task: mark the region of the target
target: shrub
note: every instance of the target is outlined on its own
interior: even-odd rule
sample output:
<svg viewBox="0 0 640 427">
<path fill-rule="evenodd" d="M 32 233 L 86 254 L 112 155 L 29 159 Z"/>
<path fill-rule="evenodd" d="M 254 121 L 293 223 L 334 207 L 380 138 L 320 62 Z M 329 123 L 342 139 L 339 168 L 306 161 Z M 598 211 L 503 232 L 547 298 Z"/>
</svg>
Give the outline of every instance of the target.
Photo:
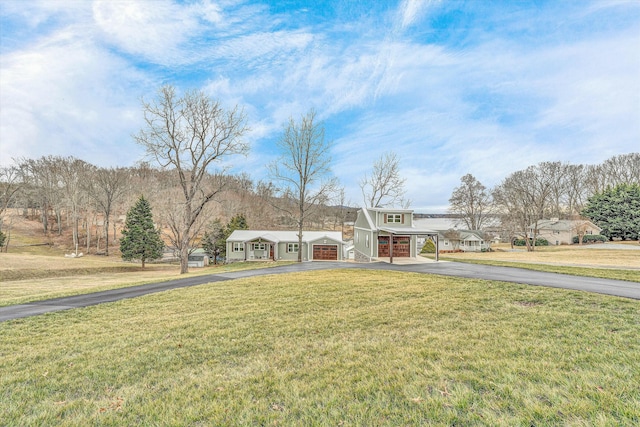
<svg viewBox="0 0 640 427">
<path fill-rule="evenodd" d="M 584 235 L 582 241 L 584 243 L 590 244 L 591 243 L 600 243 L 608 241 L 608 237 L 601 235 Z M 574 236 L 571 241 L 575 244 L 579 243 L 579 238 L 578 236 Z"/>
<path fill-rule="evenodd" d="M 430 239 L 427 239 L 421 250 L 421 253 L 435 253 L 436 251 L 435 243 Z"/>
<path fill-rule="evenodd" d="M 546 239 L 542 238 L 537 238 L 536 241 L 535 246 L 547 246 L 550 244 L 549 243 Z M 525 239 L 515 239 L 513 244 L 515 245 L 513 246 L 526 246 L 526 243 Z M 532 244 L 532 239 L 529 239 L 530 244 Z"/>
</svg>

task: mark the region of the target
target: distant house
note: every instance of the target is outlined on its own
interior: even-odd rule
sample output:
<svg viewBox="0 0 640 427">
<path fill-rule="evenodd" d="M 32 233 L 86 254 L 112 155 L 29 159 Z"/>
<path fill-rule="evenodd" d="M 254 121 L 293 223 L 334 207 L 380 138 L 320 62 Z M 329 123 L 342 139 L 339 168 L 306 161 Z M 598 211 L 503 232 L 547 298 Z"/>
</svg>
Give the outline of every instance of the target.
<svg viewBox="0 0 640 427">
<path fill-rule="evenodd" d="M 368 208 L 364 207 L 358 210 L 354 228 L 354 256 L 356 261 L 368 262 L 376 258 L 390 258 L 391 263 L 394 257 L 417 257 L 421 251 L 417 244 L 418 236 L 437 236 L 437 231 L 415 227 L 413 221 L 413 211 L 406 209 L 378 208 Z"/>
<path fill-rule="evenodd" d="M 475 230 L 462 230 L 450 229 L 448 230 L 438 230 L 439 248 L 440 251 L 453 251 L 478 252 L 490 249 L 490 240 L 485 240 L 485 236 L 483 232 Z"/>
<path fill-rule="evenodd" d="M 343 260 L 345 243 L 342 239 L 342 233 L 333 231 L 304 231 L 302 238 L 302 247 L 299 247 L 298 231 L 292 231 L 238 230 L 234 230 L 226 242 L 226 256 L 228 262 L 243 261 L 289 260 L 298 261 L 298 251 L 302 252 L 302 261 L 316 260 Z"/>
<path fill-rule="evenodd" d="M 548 220 L 540 220 L 537 224 L 537 237 L 546 239 L 550 245 L 555 245 L 572 244 L 573 237 L 580 235 L 600 234 L 601 228 L 588 220 L 562 220 L 555 218 Z M 530 237 L 534 235 L 536 223 L 529 226 L 530 232 Z"/>
</svg>

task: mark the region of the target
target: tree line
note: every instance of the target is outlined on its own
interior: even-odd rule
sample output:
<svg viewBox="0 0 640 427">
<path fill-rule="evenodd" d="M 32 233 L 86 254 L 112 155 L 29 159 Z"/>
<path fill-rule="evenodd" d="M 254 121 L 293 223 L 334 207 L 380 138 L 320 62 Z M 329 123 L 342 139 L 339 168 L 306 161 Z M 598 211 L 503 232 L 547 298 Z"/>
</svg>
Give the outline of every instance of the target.
<svg viewBox="0 0 640 427">
<path fill-rule="evenodd" d="M 496 219 L 500 219 L 500 226 L 510 239 L 518 237 L 525 238 L 528 246 L 536 240 L 538 232 L 538 222 L 544 219 L 556 218 L 563 219 L 579 219 L 584 217 L 595 220 L 596 224 L 603 228 L 603 233 L 608 237 L 637 238 L 640 228 L 640 224 L 635 224 L 634 218 L 640 218 L 640 211 L 634 201 L 624 204 L 618 204 L 619 212 L 596 216 L 594 205 L 603 194 L 619 192 L 620 186 L 632 186 L 625 194 L 630 194 L 633 201 L 634 187 L 640 185 L 640 153 L 630 153 L 611 157 L 598 165 L 586 165 L 557 162 L 542 162 L 512 173 L 493 188 L 487 188 L 470 173 L 462 177 L 460 186 L 454 189 L 449 200 L 449 212 L 458 216 L 462 224 L 470 230 L 482 230 L 493 224 Z M 630 230 L 626 234 L 612 233 L 605 220 L 607 216 L 615 219 L 619 222 L 626 221 L 623 227 Z"/>
<path fill-rule="evenodd" d="M 24 216 L 40 221 L 43 233 L 51 241 L 70 229 L 73 247 L 107 255 L 121 235 L 123 216 L 142 196 L 154 210 L 154 222 L 180 261 L 182 273 L 188 272 L 188 254 L 202 242 L 204 233 L 240 214 L 253 229 L 296 229 L 301 241 L 303 229 L 337 229 L 353 212 L 341 186 L 331 172 L 330 142 L 325 139 L 323 124 L 312 110 L 283 124 L 282 134 L 277 142 L 280 158 L 268 165 L 269 179 L 255 182 L 248 174 L 232 175 L 225 166 L 231 158 L 248 154 L 249 147 L 244 138 L 249 129 L 243 109 L 237 106 L 227 109 L 198 89 L 180 94 L 173 86 L 162 86 L 151 100 L 142 99 L 143 127 L 134 137 L 135 142 L 146 149 L 146 159 L 131 167 L 98 167 L 75 157 L 47 156 L 36 159 L 14 159 L 14 165 L 0 168 L 0 235 L 7 250 L 11 224 L 4 221 L 7 208 L 20 208 Z M 580 214 L 588 197 L 616 184 L 638 182 L 640 154 L 634 153 L 614 157 L 597 166 L 545 162 L 514 173 L 490 191 L 470 174 L 463 176 L 461 185 L 454 190 L 450 200 L 450 211 L 459 216 L 469 229 L 482 229 L 488 219 L 499 215 L 512 234 L 526 234 L 529 225 L 548 216 L 568 217 Z M 371 172 L 364 175 L 359 182 L 364 204 L 371 207 L 408 206 L 397 154 L 388 151 L 374 162 Z"/>
</svg>

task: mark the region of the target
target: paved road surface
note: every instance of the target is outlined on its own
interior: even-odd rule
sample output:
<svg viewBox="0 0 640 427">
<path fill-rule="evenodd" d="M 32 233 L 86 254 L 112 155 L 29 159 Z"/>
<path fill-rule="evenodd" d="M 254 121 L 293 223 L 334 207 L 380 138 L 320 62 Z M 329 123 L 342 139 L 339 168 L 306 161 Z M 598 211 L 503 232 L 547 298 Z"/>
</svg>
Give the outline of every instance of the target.
<svg viewBox="0 0 640 427">
<path fill-rule="evenodd" d="M 640 299 L 640 283 L 557 274 L 514 268 L 450 262 L 426 263 L 402 265 L 380 262 L 363 264 L 338 262 L 306 262 L 302 263 L 261 269 L 249 270 L 185 278 L 160 283 L 150 284 L 35 302 L 4 307 L 0 307 L 0 321 L 16 319 L 57 311 L 116 301 L 162 291 L 214 282 L 268 274 L 280 274 L 303 271 L 309 271 L 341 268 L 364 269 L 376 269 L 434 274 L 459 277 L 509 282 L 591 292 L 636 299 Z"/>
</svg>

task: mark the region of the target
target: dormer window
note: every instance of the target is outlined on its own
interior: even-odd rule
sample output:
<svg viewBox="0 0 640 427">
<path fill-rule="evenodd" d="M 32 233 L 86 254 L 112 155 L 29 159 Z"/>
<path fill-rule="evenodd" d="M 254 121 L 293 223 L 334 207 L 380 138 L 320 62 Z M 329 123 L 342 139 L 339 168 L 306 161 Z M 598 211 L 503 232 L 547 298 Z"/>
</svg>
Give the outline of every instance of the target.
<svg viewBox="0 0 640 427">
<path fill-rule="evenodd" d="M 399 224 L 403 222 L 402 219 L 402 214 L 387 214 L 385 215 L 386 219 L 385 223 L 395 223 Z"/>
</svg>

